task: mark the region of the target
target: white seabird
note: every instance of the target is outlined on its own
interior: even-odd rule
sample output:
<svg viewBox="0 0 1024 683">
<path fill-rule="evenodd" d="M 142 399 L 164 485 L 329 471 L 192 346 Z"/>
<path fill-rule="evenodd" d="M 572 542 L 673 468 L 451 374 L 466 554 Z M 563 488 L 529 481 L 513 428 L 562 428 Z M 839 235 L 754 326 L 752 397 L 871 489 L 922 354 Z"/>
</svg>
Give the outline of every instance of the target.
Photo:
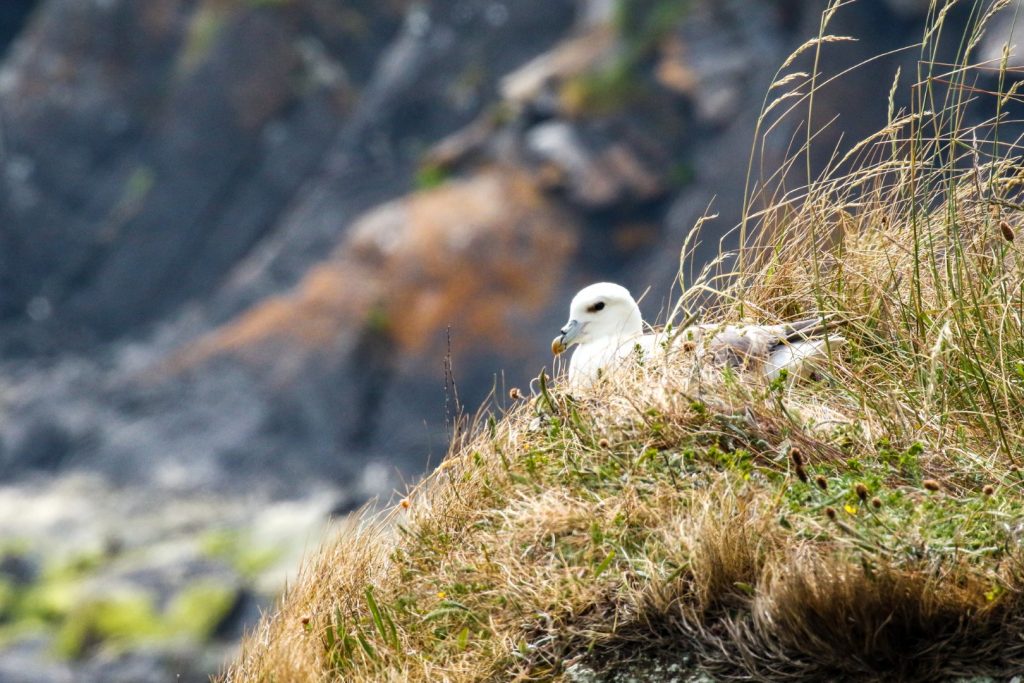
<svg viewBox="0 0 1024 683">
<path fill-rule="evenodd" d="M 690 326 L 675 335 L 645 334 L 639 307 L 627 289 L 617 284 L 604 282 L 591 285 L 578 292 L 570 304 L 569 320 L 552 343 L 552 351 L 557 355 L 576 345 L 569 364 L 568 377 L 570 385 L 578 387 L 591 383 L 611 368 L 621 365 L 632 355 L 642 358 L 650 357 L 659 349 L 706 349 L 716 364 L 743 369 L 760 367 L 769 379 L 776 379 L 784 368 L 790 377 L 807 379 L 821 360 L 827 356 L 830 345 L 837 347 L 845 344 L 845 338 L 828 333 L 828 321 L 818 318 L 776 325 L 726 325 L 706 324 Z"/>
</svg>

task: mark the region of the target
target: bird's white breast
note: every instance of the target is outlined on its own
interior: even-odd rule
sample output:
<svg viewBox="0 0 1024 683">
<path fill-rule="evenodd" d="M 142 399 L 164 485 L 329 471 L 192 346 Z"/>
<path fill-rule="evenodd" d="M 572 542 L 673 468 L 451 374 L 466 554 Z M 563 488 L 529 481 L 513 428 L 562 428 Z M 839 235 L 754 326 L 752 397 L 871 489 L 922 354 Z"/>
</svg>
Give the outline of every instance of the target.
<svg viewBox="0 0 1024 683">
<path fill-rule="evenodd" d="M 577 386 L 588 384 L 603 374 L 623 364 L 629 356 L 637 355 L 641 358 L 649 356 L 658 346 L 659 336 L 648 334 L 624 338 L 612 337 L 594 340 L 577 346 L 570 361 L 568 374 L 570 383 Z"/>
</svg>

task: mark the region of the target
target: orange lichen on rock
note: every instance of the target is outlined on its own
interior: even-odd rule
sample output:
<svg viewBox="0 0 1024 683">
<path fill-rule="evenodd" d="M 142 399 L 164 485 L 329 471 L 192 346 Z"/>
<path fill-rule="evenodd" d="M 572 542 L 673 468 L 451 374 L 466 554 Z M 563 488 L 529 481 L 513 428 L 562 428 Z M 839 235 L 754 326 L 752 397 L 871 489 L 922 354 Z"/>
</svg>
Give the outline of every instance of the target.
<svg viewBox="0 0 1024 683">
<path fill-rule="evenodd" d="M 266 363 L 282 347 L 288 350 L 293 359 L 327 347 L 336 342 L 347 326 L 358 327 L 359 321 L 367 319 L 373 302 L 362 294 L 369 293 L 352 286 L 350 274 L 342 270 L 340 262 L 325 262 L 314 267 L 290 294 L 273 297 L 253 307 L 231 322 L 213 331 L 170 360 L 169 370 L 178 371 L 199 365 L 212 357 L 232 356 L 256 363 Z"/>
<path fill-rule="evenodd" d="M 223 346 L 227 348 L 244 346 L 269 337 L 284 337 L 295 343 L 310 347 L 320 347 L 334 340 L 339 331 L 337 322 L 347 316 L 357 315 L 366 310 L 366 302 L 346 297 L 342 293 L 351 291 L 344 273 L 338 270 L 338 264 L 321 264 L 313 269 L 303 280 L 292 296 L 276 297 L 252 309 L 232 324 L 224 328 L 218 336 Z"/>
<path fill-rule="evenodd" d="M 214 356 L 229 355 L 264 363 L 284 347 L 291 354 L 345 351 L 344 335 L 355 339 L 368 328 L 388 335 L 401 351 L 412 354 L 429 352 L 445 341 L 444 329 L 451 324 L 453 342 L 464 349 L 483 344 L 508 350 L 517 344 L 516 322 L 547 306 L 576 243 L 576 230 L 569 218 L 548 199 L 525 172 L 505 168 L 487 170 L 466 180 L 455 181 L 384 204 L 359 218 L 333 256 L 312 268 L 291 293 L 266 300 L 210 334 L 181 354 L 174 365 L 182 370 Z"/>
<path fill-rule="evenodd" d="M 515 342 L 514 316 L 535 313 L 548 303 L 550 294 L 560 279 L 565 262 L 575 247 L 575 231 L 570 228 L 569 219 L 552 205 L 525 174 L 487 172 L 463 183 L 455 183 L 411 197 L 406 203 L 407 221 L 391 227 L 402 236 L 391 241 L 396 245 L 383 267 L 393 288 L 384 303 L 389 319 L 403 321 L 392 329 L 396 340 L 404 349 L 417 352 L 428 347 L 438 331 L 450 324 L 457 328 L 461 343 L 486 344 L 508 347 Z M 357 241 L 369 236 L 358 227 L 352 237 Z"/>
</svg>

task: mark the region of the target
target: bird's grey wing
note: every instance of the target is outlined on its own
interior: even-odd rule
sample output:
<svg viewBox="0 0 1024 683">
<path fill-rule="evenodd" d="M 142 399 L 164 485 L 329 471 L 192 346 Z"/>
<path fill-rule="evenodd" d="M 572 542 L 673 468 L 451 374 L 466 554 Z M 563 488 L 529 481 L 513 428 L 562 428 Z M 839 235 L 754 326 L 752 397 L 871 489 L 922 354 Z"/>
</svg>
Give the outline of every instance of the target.
<svg viewBox="0 0 1024 683">
<path fill-rule="evenodd" d="M 764 327 L 750 326 L 727 326 L 715 335 L 710 342 L 709 348 L 716 363 L 733 367 L 745 366 L 751 359 L 765 356 L 772 344 L 772 340 L 777 340 L 782 331 L 781 329 L 771 330 Z"/>
<path fill-rule="evenodd" d="M 753 361 L 765 361 L 773 350 L 785 345 L 814 338 L 826 333 L 830 327 L 830 321 L 821 317 L 816 317 L 784 324 L 729 326 L 724 328 L 712 339 L 711 348 L 715 361 L 721 364 L 735 367 L 744 366 Z"/>
<path fill-rule="evenodd" d="M 833 318 L 819 316 L 789 323 L 778 326 L 772 326 L 781 328 L 782 332 L 775 344 L 791 343 L 825 335 L 835 327 L 836 322 Z"/>
</svg>

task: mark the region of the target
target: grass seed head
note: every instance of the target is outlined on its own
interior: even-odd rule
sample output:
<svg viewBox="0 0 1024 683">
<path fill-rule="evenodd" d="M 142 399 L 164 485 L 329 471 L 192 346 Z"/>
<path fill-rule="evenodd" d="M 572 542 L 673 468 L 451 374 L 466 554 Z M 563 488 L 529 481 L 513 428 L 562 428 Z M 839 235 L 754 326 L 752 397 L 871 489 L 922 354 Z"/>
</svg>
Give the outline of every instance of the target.
<svg viewBox="0 0 1024 683">
<path fill-rule="evenodd" d="M 1006 220 L 1001 220 L 999 223 L 999 228 L 1003 238 L 1008 242 L 1013 242 L 1015 238 L 1015 232 Z"/>
<path fill-rule="evenodd" d="M 793 464 L 796 473 L 801 482 L 805 483 L 809 483 L 809 477 L 804 467 L 803 459 L 799 449 L 794 447 L 789 450 L 789 456 Z"/>
</svg>

